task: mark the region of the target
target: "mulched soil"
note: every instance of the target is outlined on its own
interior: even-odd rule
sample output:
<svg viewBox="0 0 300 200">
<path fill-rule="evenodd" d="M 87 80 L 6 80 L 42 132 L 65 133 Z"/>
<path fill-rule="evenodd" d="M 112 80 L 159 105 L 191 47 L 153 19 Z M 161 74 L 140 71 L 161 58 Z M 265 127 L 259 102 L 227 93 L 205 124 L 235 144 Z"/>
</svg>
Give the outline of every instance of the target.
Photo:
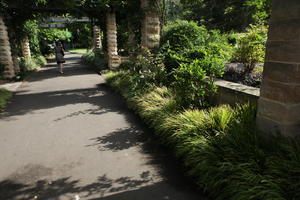
<svg viewBox="0 0 300 200">
<path fill-rule="evenodd" d="M 255 66 L 253 71 L 251 73 L 247 73 L 246 70 L 245 64 L 241 63 L 229 63 L 225 65 L 225 72 L 222 78 L 222 79 L 233 82 L 238 83 L 249 86 L 254 87 L 260 88 L 261 84 L 262 76 L 262 70 L 257 70 L 263 67 L 263 63 L 261 63 Z"/>
</svg>

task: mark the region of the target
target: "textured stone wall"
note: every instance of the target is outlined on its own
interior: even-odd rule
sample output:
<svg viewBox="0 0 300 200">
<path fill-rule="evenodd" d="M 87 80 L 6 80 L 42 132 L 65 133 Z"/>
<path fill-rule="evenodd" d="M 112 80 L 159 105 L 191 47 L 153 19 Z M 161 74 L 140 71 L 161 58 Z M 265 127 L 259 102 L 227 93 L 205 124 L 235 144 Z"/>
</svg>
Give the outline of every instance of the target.
<svg viewBox="0 0 300 200">
<path fill-rule="evenodd" d="M 27 36 L 25 37 L 24 38 L 21 43 L 22 51 L 22 53 L 23 57 L 27 58 L 31 58 L 31 56 L 30 45 L 29 40 Z"/>
<path fill-rule="evenodd" d="M 107 23 L 107 48 L 108 64 L 110 69 L 115 68 L 119 66 L 121 62 L 121 60 L 119 56 L 118 57 L 117 38 L 117 33 L 116 18 L 115 13 L 109 12 L 106 16 L 107 20 L 106 25 Z"/>
<path fill-rule="evenodd" d="M 257 119 L 257 126 L 260 131 L 267 133 L 280 133 L 285 136 L 298 137 L 300 136 L 300 11 L 300 0 L 288 0 L 284 1 L 280 0 L 273 0 L 273 4 L 270 24 L 269 35 L 267 44 L 266 57 L 261 90 L 261 96 L 259 100 Z"/>
<path fill-rule="evenodd" d="M 11 54 L 11 49 L 7 31 L 7 29 L 4 23 L 3 18 L 0 14 L 0 62 L 4 67 L 3 79 L 4 78 L 9 79 L 14 77 L 15 75 L 14 67 Z"/>
<path fill-rule="evenodd" d="M 160 31 L 161 33 L 160 18 L 159 11 L 158 7 L 160 0 L 141 0 L 141 7 L 143 10 L 145 15 L 144 16 L 142 23 L 142 28 L 141 35 L 142 33 L 141 40 L 141 47 L 151 49 L 159 46 L 160 42 Z"/>
<path fill-rule="evenodd" d="M 99 27 L 100 26 L 95 26 L 93 27 L 94 43 L 94 51 L 97 53 L 102 53 L 102 38 L 101 31 Z"/>
<path fill-rule="evenodd" d="M 235 106 L 239 104 L 244 104 L 249 103 L 252 105 L 257 106 L 258 101 L 260 94 L 260 89 L 258 88 L 251 87 L 237 83 L 235 83 L 223 80 L 218 80 L 218 78 L 215 82 L 218 88 L 217 92 L 210 98 L 210 102 L 214 105 L 220 105 L 227 104 L 233 106 Z"/>
</svg>

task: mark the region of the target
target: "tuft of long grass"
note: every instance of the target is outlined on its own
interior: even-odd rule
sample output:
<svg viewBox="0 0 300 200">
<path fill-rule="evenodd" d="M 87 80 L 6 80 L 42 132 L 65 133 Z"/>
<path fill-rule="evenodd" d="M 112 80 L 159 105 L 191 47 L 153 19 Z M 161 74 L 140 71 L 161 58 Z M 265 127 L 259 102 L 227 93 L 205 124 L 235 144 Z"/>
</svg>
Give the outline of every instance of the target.
<svg viewBox="0 0 300 200">
<path fill-rule="evenodd" d="M 8 100 L 12 97 L 12 93 L 9 91 L 5 89 L 0 88 L 0 110 L 2 110 L 6 107 Z"/>
</svg>

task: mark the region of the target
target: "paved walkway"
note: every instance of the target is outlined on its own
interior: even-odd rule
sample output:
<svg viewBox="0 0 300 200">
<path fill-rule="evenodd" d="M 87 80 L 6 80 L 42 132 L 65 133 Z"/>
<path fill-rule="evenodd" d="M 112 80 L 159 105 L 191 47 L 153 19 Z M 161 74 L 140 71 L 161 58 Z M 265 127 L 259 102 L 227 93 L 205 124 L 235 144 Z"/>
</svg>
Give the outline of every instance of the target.
<svg viewBox="0 0 300 200">
<path fill-rule="evenodd" d="M 151 131 L 145 129 L 139 119 L 128 110 L 120 97 L 105 86 L 103 78 L 80 65 L 80 55 L 68 54 L 65 75 L 59 75 L 55 63 L 51 63 L 42 71 L 35 74 L 21 86 L 5 112 L 0 114 L 0 200 L 31 200 L 35 199 L 48 200 L 77 200 L 81 199 L 98 200 L 194 200 L 205 199 L 181 176 L 182 172 L 178 169 L 179 163 L 171 159 L 164 149 L 158 145 L 152 137 Z"/>
</svg>

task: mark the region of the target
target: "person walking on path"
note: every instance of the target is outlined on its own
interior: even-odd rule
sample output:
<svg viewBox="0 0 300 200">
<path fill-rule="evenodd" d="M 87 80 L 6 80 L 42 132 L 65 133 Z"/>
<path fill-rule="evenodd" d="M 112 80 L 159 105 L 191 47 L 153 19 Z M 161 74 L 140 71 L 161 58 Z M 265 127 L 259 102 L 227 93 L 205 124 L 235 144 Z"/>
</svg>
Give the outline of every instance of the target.
<svg viewBox="0 0 300 200">
<path fill-rule="evenodd" d="M 63 63 L 65 63 L 64 55 L 65 55 L 63 46 L 61 42 L 59 41 L 55 43 L 55 55 L 57 63 L 59 68 L 59 71 L 62 75 L 63 73 Z"/>
</svg>

